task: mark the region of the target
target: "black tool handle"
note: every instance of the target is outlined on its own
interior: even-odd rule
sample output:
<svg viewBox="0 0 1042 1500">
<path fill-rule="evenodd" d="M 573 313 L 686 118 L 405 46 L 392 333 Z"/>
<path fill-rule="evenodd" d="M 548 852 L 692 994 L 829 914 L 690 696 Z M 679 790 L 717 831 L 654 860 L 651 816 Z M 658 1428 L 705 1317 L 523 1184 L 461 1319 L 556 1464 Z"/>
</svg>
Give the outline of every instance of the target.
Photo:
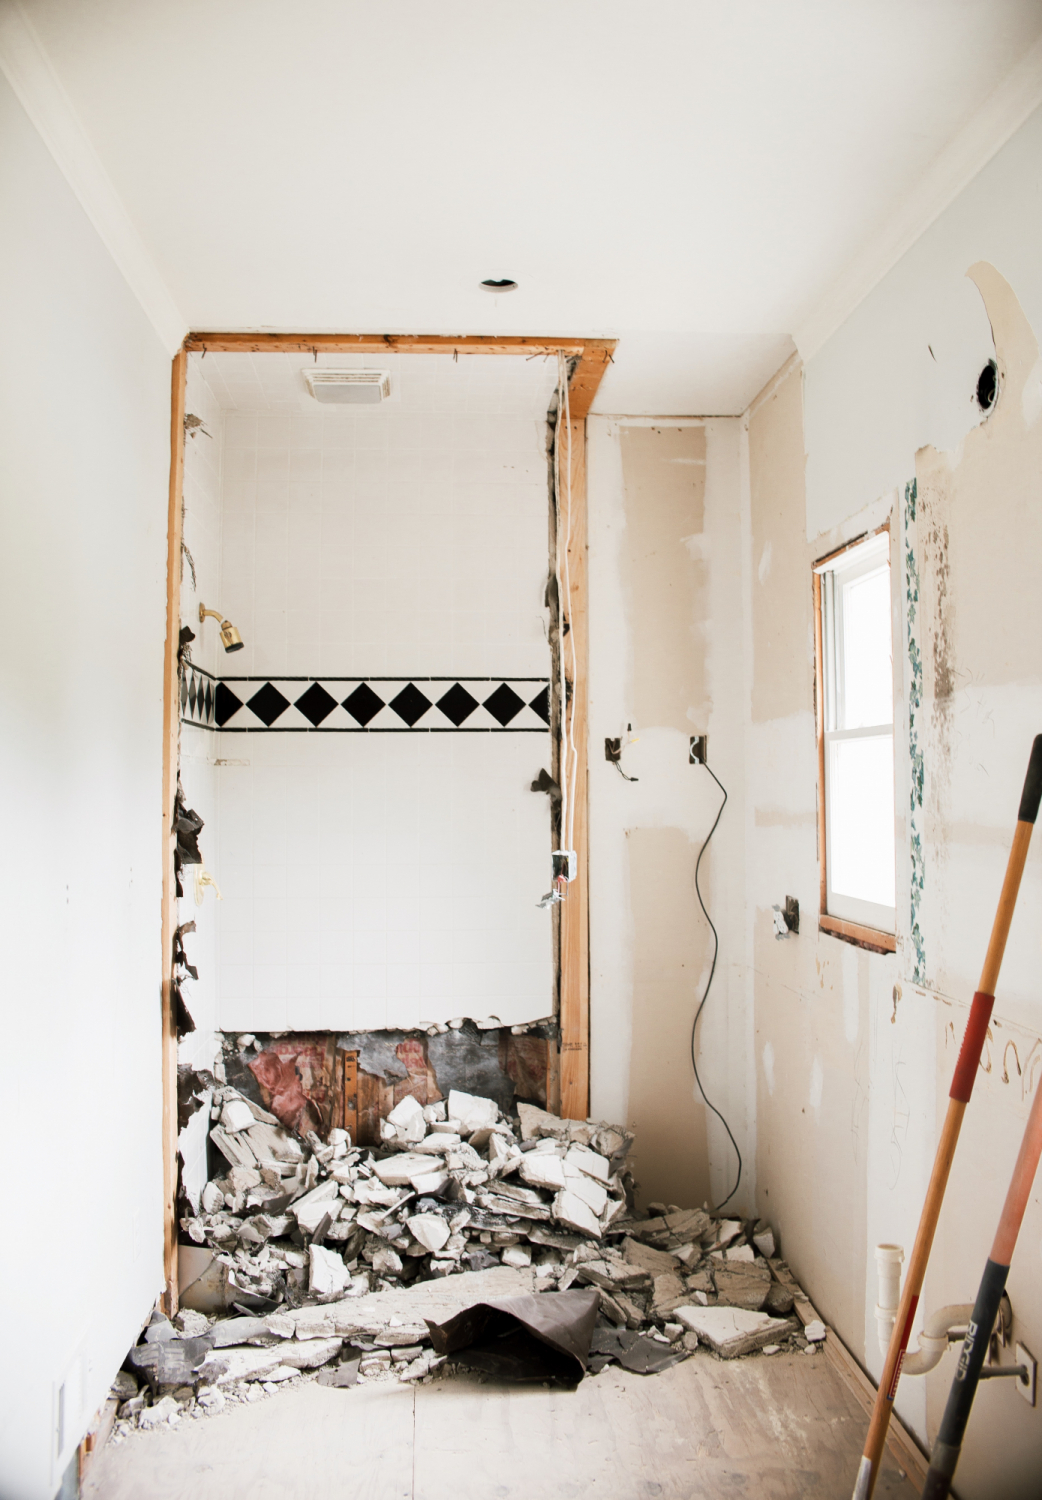
<svg viewBox="0 0 1042 1500">
<path fill-rule="evenodd" d="M 988 1259 L 953 1379 L 922 1494 L 922 1500 L 944 1500 L 949 1494 L 990 1338 L 996 1322 L 1009 1268 Z M 1036 749 L 1041 741 L 1036 739 Z"/>
<path fill-rule="evenodd" d="M 1028 767 L 1023 788 L 1018 817 L 1019 821 L 1035 824 L 1042 799 L 1042 735 L 1037 735 L 1034 739 Z"/>
</svg>

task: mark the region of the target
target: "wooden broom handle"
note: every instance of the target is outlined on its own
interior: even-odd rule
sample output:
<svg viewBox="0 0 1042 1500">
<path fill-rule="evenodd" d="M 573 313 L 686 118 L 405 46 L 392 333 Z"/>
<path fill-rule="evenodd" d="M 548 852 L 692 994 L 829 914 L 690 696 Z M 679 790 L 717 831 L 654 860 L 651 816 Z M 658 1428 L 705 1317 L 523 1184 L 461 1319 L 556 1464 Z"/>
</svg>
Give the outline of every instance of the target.
<svg viewBox="0 0 1042 1500">
<path fill-rule="evenodd" d="M 1042 734 L 1033 741 L 1010 854 L 977 993 L 974 997 L 951 1087 L 949 1103 L 939 1140 L 935 1160 L 888 1350 L 852 1500 L 871 1500 L 900 1375 L 966 1107 L 969 1101 L 991 1015 L 996 986 L 1034 826 L 1042 799 Z"/>
</svg>

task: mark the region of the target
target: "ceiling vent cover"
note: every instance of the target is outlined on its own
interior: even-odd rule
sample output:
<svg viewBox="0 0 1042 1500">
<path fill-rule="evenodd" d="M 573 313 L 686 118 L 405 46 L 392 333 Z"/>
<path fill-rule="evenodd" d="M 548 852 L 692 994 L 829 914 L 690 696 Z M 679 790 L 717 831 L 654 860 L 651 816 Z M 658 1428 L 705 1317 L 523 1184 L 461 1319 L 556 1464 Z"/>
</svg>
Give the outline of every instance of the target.
<svg viewBox="0 0 1042 1500">
<path fill-rule="evenodd" d="M 339 370 L 310 368 L 303 371 L 305 381 L 311 395 L 318 401 L 325 404 L 376 404 L 387 398 L 390 392 L 390 375 L 388 371 L 372 370 Z"/>
</svg>

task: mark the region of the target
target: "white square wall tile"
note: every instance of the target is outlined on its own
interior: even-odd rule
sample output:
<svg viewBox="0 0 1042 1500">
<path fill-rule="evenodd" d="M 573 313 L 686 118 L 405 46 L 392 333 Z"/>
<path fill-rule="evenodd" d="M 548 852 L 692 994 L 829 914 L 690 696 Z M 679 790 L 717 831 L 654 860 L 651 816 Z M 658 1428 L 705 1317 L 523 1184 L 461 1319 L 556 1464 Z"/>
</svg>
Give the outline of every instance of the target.
<svg viewBox="0 0 1042 1500">
<path fill-rule="evenodd" d="M 395 399 L 384 408 L 361 413 L 309 410 L 296 357 L 244 357 L 231 388 L 265 390 L 285 411 L 228 412 L 224 420 L 224 517 L 219 602 L 248 640 L 234 667 L 238 672 L 498 674 L 549 672 L 541 596 L 548 562 L 544 413 L 554 371 L 500 360 L 457 366 L 431 355 L 396 361 Z M 494 971 L 497 990 L 517 989 L 518 1020 L 547 1014 L 551 969 L 547 920 L 529 910 L 548 885 L 549 829 L 545 798 L 533 819 L 522 794 L 548 754 L 545 740 L 533 735 L 527 759 L 513 737 L 321 734 L 226 736 L 223 754 L 252 760 L 254 769 L 220 775 L 229 818 L 220 827 L 218 877 L 233 888 L 220 910 L 222 930 L 262 938 L 227 954 L 254 953 L 254 968 L 285 968 L 285 989 L 261 979 L 257 1004 L 284 1004 L 287 1025 L 344 1025 L 348 1006 L 356 1024 L 384 1025 L 387 1016 L 445 1020 L 465 1008 L 460 987 L 483 1012 Z M 217 473 L 198 444 L 192 456 L 200 492 L 216 493 Z M 515 981 L 505 969 L 532 964 L 539 983 Z M 231 775 L 252 779 L 248 796 L 231 792 Z"/>
</svg>

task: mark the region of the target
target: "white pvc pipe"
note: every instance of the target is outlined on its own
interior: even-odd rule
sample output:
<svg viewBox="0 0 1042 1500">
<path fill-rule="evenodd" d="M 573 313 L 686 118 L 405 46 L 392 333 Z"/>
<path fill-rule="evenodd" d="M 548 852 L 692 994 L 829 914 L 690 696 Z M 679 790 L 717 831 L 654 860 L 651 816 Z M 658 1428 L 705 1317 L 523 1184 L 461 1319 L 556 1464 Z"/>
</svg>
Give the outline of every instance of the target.
<svg viewBox="0 0 1042 1500">
<path fill-rule="evenodd" d="M 900 1298 L 901 1266 L 904 1258 L 903 1247 L 891 1244 L 879 1244 L 875 1251 L 877 1265 L 878 1297 L 875 1312 L 880 1350 L 885 1356 L 888 1352 Z"/>
<path fill-rule="evenodd" d="M 901 1375 L 924 1375 L 938 1363 L 949 1346 L 949 1331 L 958 1328 L 965 1328 L 973 1313 L 973 1304 L 955 1304 L 942 1307 L 927 1318 L 923 1330 L 919 1335 L 919 1350 L 906 1355 L 901 1367 Z"/>
</svg>

